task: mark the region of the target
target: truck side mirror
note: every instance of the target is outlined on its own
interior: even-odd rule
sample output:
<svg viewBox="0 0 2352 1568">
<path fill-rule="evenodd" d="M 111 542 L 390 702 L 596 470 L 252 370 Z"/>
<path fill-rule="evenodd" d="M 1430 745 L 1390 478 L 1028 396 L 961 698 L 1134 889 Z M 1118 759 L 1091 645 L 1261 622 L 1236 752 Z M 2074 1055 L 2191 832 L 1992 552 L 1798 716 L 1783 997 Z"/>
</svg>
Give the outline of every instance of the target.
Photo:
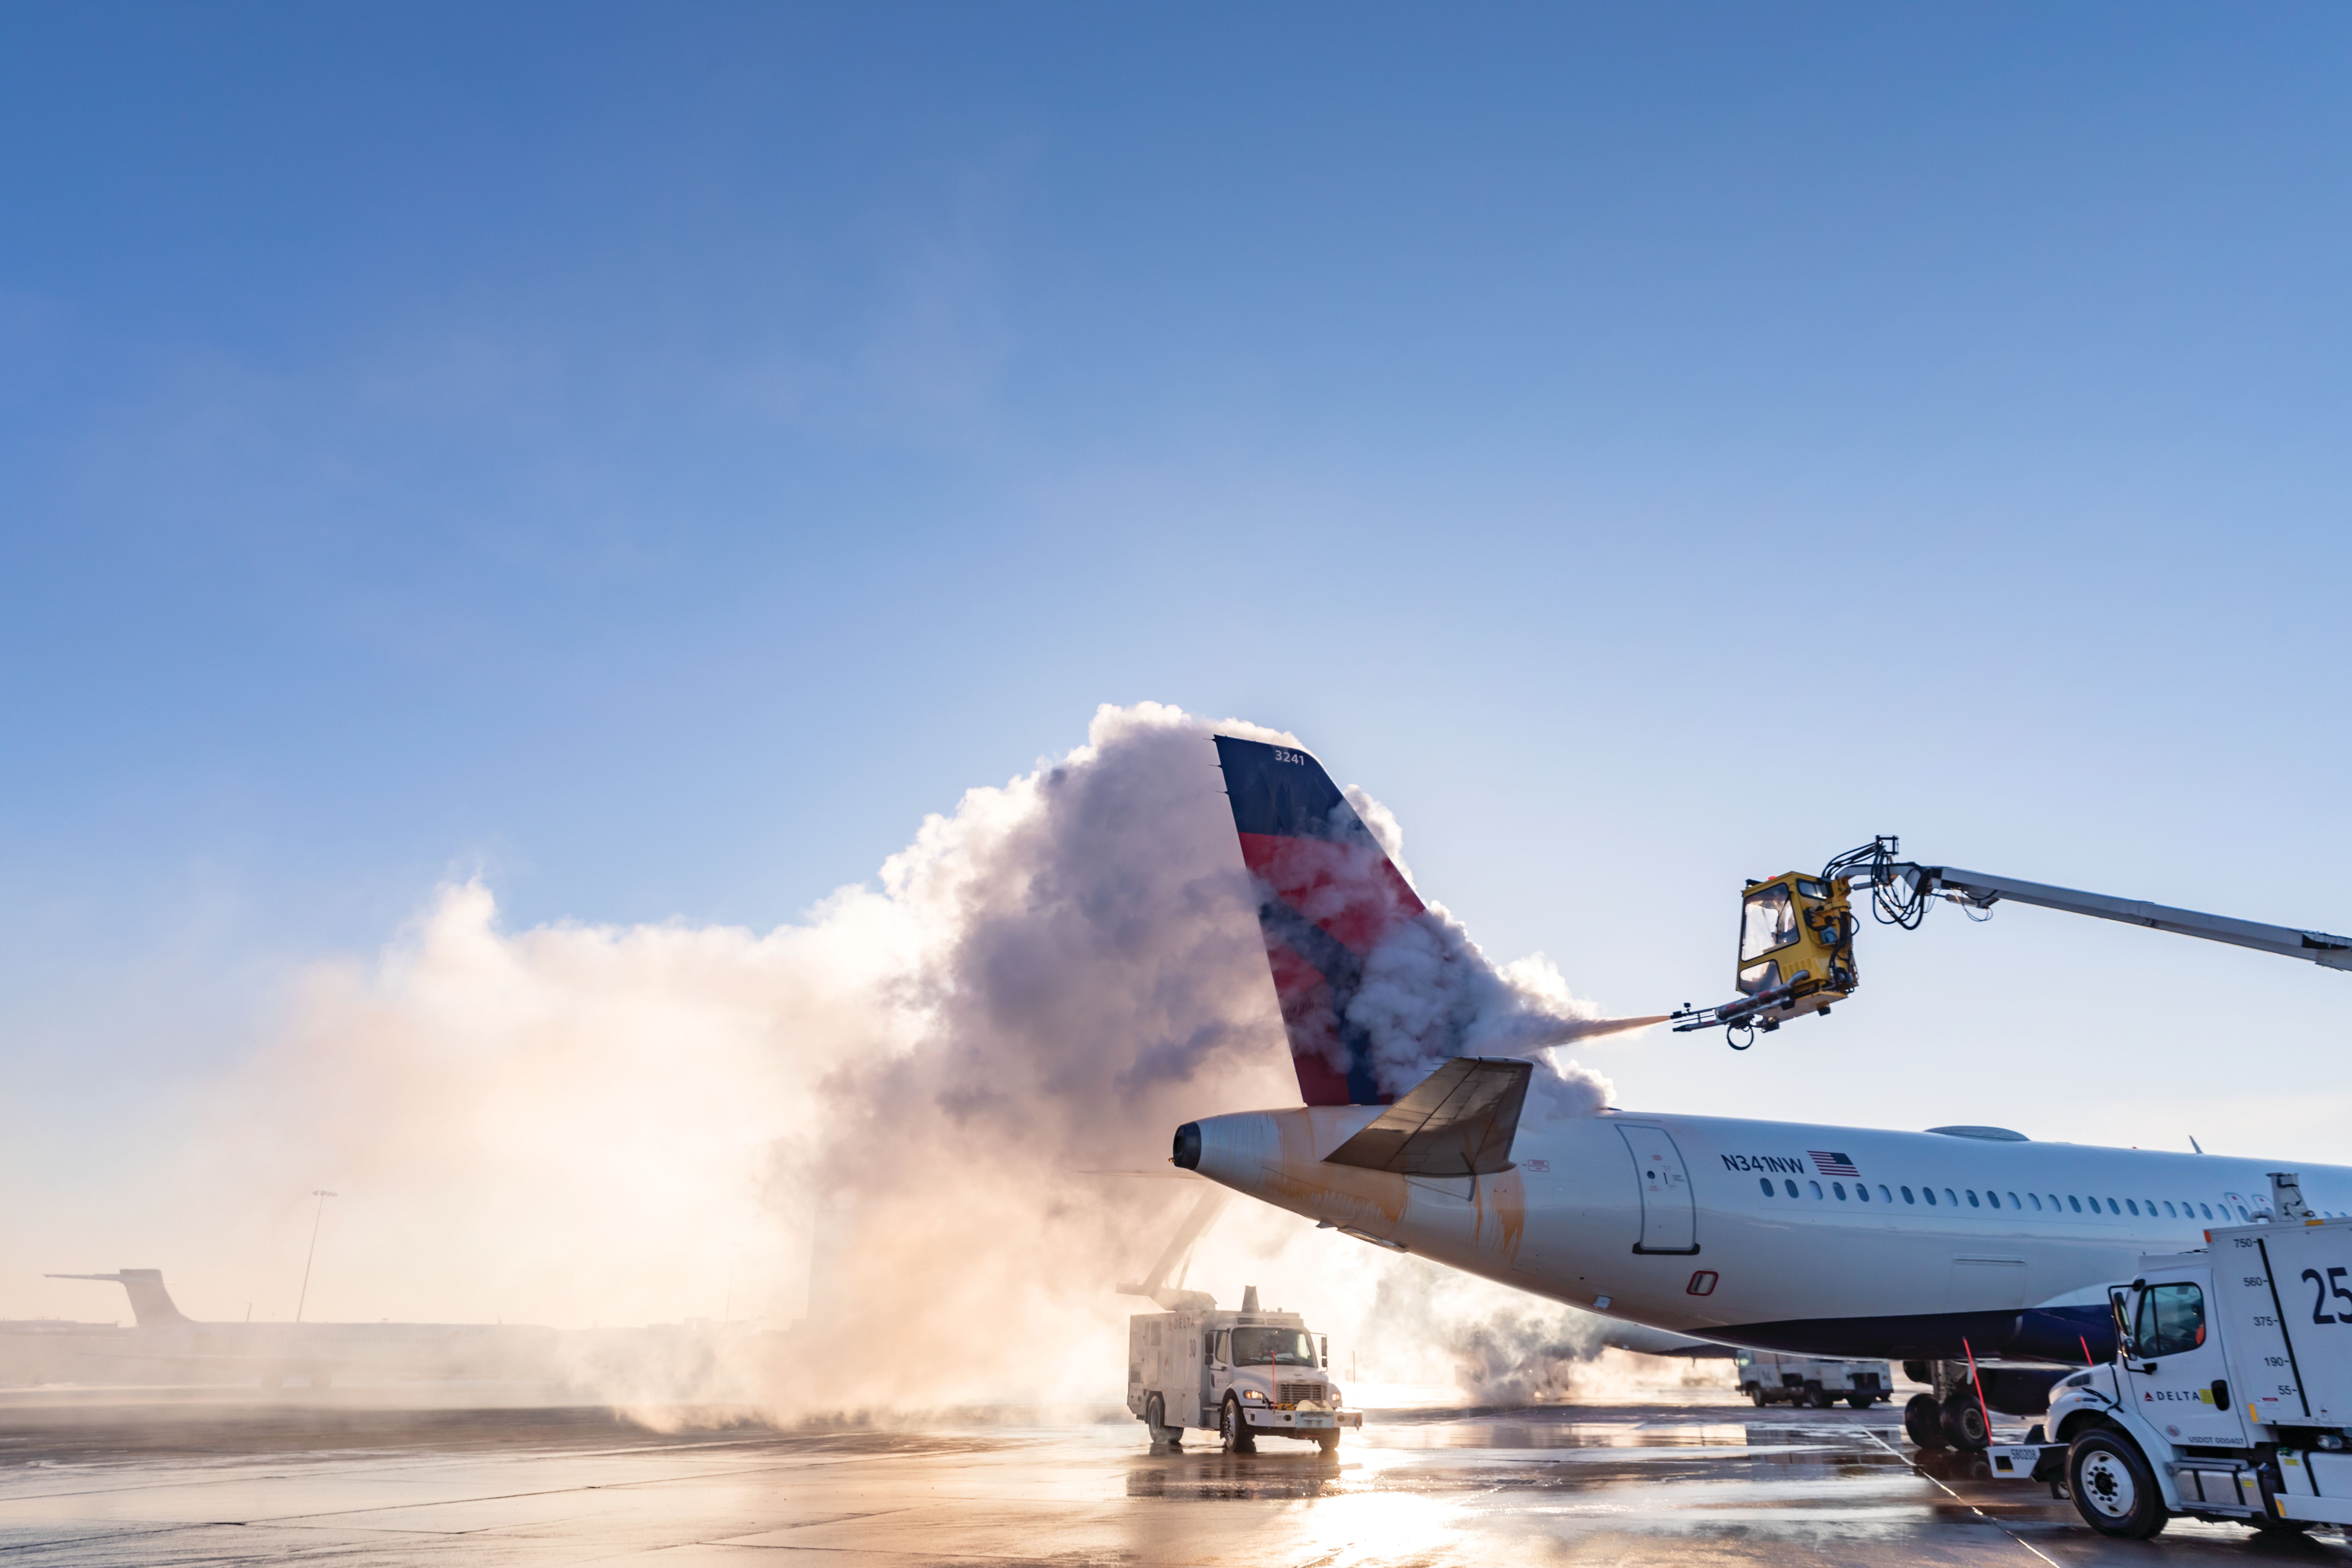
<svg viewBox="0 0 2352 1568">
<path fill-rule="evenodd" d="M 2119 1289 L 2110 1291 L 2110 1304 L 2118 1352 L 2122 1356 L 2127 1359 L 2137 1354 L 2133 1338 L 2126 1291 Z"/>
<path fill-rule="evenodd" d="M 1329 1354 L 1328 1334 L 1320 1338 L 1318 1367 L 1328 1370 L 1329 1363 Z"/>
</svg>

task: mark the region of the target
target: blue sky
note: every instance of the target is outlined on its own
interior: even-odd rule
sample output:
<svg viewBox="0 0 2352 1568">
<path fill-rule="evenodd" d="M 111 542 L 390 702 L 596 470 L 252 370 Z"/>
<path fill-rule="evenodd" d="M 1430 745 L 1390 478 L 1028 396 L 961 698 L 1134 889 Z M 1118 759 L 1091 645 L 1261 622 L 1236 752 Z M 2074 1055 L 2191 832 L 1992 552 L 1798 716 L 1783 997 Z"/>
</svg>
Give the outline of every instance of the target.
<svg viewBox="0 0 2352 1568">
<path fill-rule="evenodd" d="M 237 1052 L 299 965 L 380 945 L 448 877 L 484 872 L 511 921 L 783 922 L 906 843 L 923 816 L 1079 742 L 1095 704 L 1152 699 L 1291 729 L 1400 813 L 1421 879 L 1500 954 L 1546 950 L 1583 990 L 1622 1010 L 1718 999 L 1738 884 L 1893 830 L 1929 858 L 2295 923 L 2352 928 L 2342 789 L 2351 20 L 2332 7 L 597 7 L 122 5 L 15 9 L 0 19 L 0 1022 L 21 1114 L 71 1130 Z M 1862 1121 L 1997 1120 L 2021 1098 L 2115 1091 L 2168 1106 L 2255 1037 L 2282 1062 L 2332 1062 L 2352 980 L 2024 914 L 1875 942 L 1873 999 L 1699 1107 Z M 1691 1058 L 1661 1042 L 1612 1068 L 1649 1104 L 1688 1088 Z M 2252 1130 L 2287 1091 L 2225 1073 Z"/>
</svg>

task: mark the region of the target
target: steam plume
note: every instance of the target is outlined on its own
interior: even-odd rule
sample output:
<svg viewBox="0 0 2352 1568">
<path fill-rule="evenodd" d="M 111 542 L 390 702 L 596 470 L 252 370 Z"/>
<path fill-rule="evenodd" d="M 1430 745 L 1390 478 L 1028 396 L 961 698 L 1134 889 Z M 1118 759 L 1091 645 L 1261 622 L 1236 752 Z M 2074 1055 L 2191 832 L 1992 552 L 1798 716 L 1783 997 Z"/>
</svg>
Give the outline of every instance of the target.
<svg viewBox="0 0 2352 1568">
<path fill-rule="evenodd" d="M 789 1357 L 730 1367 L 727 1389 L 785 1411 L 1119 1396 L 1128 1301 L 1112 1286 L 1144 1271 L 1193 1194 L 1185 1184 L 1077 1174 L 1163 1168 L 1171 1129 L 1193 1117 L 1298 1100 L 1205 721 L 1146 703 L 1097 711 L 1086 745 L 1000 787 L 973 789 L 882 867 L 878 886 L 842 889 L 799 922 L 766 933 L 681 924 L 501 930 L 488 888 L 448 887 L 376 963 L 322 965 L 306 977 L 281 1037 L 218 1091 L 193 1190 L 222 1208 L 331 1179 L 343 1199 L 341 1261 L 324 1288 L 329 1315 L 604 1324 L 698 1316 L 803 1322 Z M 1472 1050 L 1526 1051 L 1595 1017 L 1541 958 L 1496 966 L 1436 907 L 1411 942 L 1382 956 L 1360 999 L 1392 1088 L 1410 1087 L 1450 1029 Z M 1205 1241 L 1190 1278 L 1231 1302 L 1246 1281 L 1312 1315 L 1340 1342 L 1377 1328 L 1367 1310 L 1404 1262 L 1242 1205 Z M 1462 1279 L 1443 1305 L 1464 1322 L 1509 1309 L 1565 1344 L 1574 1313 Z M 1543 1057 L 1528 1114 L 1589 1114 L 1610 1092 L 1590 1070 Z M 1360 799 L 1363 819 L 1399 848 L 1390 814 Z M 1250 725 L 1216 728 L 1296 744 Z"/>
</svg>

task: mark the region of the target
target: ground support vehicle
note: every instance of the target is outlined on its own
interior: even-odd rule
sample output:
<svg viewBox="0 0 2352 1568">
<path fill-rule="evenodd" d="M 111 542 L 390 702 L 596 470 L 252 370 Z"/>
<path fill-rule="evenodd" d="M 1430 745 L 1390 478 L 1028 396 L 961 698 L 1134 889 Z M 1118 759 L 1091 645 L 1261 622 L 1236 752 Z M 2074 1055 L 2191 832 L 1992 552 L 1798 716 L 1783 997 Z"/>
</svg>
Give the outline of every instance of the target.
<svg viewBox="0 0 2352 1568">
<path fill-rule="evenodd" d="M 2111 1291 L 2119 1350 L 2113 1363 L 2068 1375 L 2054 1389 L 2046 1427 L 2023 1445 L 1995 1445 L 1987 1451 L 1995 1478 L 2043 1479 L 2072 1499 L 2084 1521 L 2109 1536 L 2152 1537 L 2175 1514 L 2245 1523 L 2270 1534 L 2296 1534 L 2315 1525 L 2352 1525 L 2352 1220 L 2320 1220 L 2304 1205 L 2294 1176 L 2274 1173 L 2273 1222 L 2209 1229 L 2204 1250 L 2142 1258 L 2138 1277 Z"/>
<path fill-rule="evenodd" d="M 1328 1376 L 1328 1340 L 1312 1335 L 1299 1314 L 1259 1310 L 1254 1286 L 1238 1311 L 1197 1306 L 1131 1317 L 1128 1399 L 1129 1411 L 1144 1421 L 1154 1443 L 1178 1443 L 1187 1426 L 1214 1430 L 1227 1451 L 1251 1451 L 1262 1435 L 1317 1442 L 1326 1453 L 1337 1449 L 1343 1430 L 1361 1427 L 1361 1413 L 1343 1406 L 1341 1390 Z"/>
<path fill-rule="evenodd" d="M 1874 1403 L 1892 1399 L 1892 1368 L 1885 1361 L 1817 1358 L 1742 1349 L 1735 1357 L 1741 1389 L 1758 1407 L 1782 1401 L 1827 1410 L 1842 1400 L 1856 1410 L 1867 1409 Z"/>
</svg>

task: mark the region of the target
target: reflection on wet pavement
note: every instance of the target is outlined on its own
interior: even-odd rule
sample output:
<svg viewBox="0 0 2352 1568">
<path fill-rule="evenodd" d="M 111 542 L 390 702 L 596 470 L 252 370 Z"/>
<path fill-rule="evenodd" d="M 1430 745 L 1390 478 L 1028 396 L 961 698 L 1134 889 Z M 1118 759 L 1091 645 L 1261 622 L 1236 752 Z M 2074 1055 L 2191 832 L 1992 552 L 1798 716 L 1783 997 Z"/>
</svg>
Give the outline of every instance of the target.
<svg viewBox="0 0 2352 1568">
<path fill-rule="evenodd" d="M 1336 1455 L 1269 1440 L 1258 1455 L 1224 1455 L 1205 1440 L 1153 1449 L 1137 1424 L 773 1429 L 740 1424 L 662 1434 L 599 1409 L 433 1411 L 249 1403 L 233 1405 L 14 1405 L 0 1408 L 0 1565 L 247 1563 L 323 1556 L 355 1563 L 615 1562 L 661 1552 L 661 1563 L 742 1562 L 793 1550 L 855 1563 L 1444 1564 L 1529 1560 L 1630 1563 L 2258 1563 L 2352 1559 L 2338 1539 L 2257 1542 L 2244 1528 L 2179 1521 L 2153 1544 L 2105 1542 L 2038 1486 L 1990 1480 L 1980 1459 L 1942 1455 L 1917 1464 L 1891 1413 L 1765 1411 L 1679 1404 L 1378 1416 Z"/>
</svg>

